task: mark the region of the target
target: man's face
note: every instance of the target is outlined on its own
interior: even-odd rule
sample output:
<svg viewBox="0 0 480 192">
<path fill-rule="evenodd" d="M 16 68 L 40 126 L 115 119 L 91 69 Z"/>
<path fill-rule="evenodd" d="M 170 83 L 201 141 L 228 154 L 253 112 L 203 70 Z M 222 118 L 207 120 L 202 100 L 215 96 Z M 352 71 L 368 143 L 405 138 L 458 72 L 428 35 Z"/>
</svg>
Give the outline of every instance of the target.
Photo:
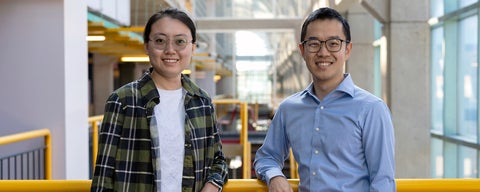
<svg viewBox="0 0 480 192">
<path fill-rule="evenodd" d="M 345 42 L 346 38 L 343 32 L 343 27 L 342 23 L 334 19 L 326 19 L 324 20 L 317 20 L 312 22 L 307 26 L 305 38 L 301 41 L 312 40 L 299 44 L 299 48 L 308 68 L 312 75 L 313 81 L 326 84 L 340 82 L 343 78 L 345 60 L 348 60 L 352 46 L 352 44 Z M 338 45 L 340 49 L 335 49 Z M 313 52 L 312 51 L 318 50 L 319 51 Z"/>
</svg>

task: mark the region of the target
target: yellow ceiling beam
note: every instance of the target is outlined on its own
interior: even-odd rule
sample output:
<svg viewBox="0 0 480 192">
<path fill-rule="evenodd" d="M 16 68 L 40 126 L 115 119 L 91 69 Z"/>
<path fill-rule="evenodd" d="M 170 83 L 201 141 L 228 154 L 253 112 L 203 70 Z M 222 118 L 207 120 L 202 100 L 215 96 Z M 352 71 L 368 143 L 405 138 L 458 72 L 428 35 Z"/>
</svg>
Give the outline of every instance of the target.
<svg viewBox="0 0 480 192">
<path fill-rule="evenodd" d="M 143 33 L 144 29 L 143 25 L 142 27 L 138 26 L 134 26 L 132 27 L 127 27 L 111 28 L 107 29 L 108 32 L 118 32 L 122 31 L 135 32 L 139 32 Z"/>
</svg>

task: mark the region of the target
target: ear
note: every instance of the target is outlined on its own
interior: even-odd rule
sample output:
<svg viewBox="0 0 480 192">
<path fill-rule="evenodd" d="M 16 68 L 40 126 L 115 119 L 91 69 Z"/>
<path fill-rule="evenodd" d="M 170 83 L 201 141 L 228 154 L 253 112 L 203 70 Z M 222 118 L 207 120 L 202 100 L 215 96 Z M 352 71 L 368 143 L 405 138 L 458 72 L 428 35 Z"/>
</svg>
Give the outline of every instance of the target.
<svg viewBox="0 0 480 192">
<path fill-rule="evenodd" d="M 193 56 L 193 52 L 194 54 L 197 46 L 197 43 L 195 42 L 196 43 L 192 43 L 192 54 Z"/>
<path fill-rule="evenodd" d="M 350 44 L 349 42 L 347 46 L 346 44 L 345 57 L 346 59 L 344 60 L 348 60 L 353 46 L 351 41 Z"/>
<path fill-rule="evenodd" d="M 304 44 L 300 43 L 299 42 L 298 47 L 303 58 L 305 50 L 304 48 Z"/>
<path fill-rule="evenodd" d="M 148 43 L 144 43 L 144 50 L 146 55 L 149 55 L 148 47 Z"/>
</svg>

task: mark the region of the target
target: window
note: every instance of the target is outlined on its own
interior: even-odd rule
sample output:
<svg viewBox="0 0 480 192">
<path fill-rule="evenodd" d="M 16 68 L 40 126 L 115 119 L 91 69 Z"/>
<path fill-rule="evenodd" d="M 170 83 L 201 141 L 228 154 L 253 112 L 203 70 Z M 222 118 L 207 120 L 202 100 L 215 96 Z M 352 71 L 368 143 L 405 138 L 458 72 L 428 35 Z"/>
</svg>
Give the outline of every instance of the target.
<svg viewBox="0 0 480 192">
<path fill-rule="evenodd" d="M 431 33 L 431 60 L 432 64 L 431 71 L 431 84 L 432 88 L 431 95 L 431 120 L 432 130 L 437 131 L 440 133 L 442 132 L 443 122 L 443 100 L 444 94 L 443 89 L 444 75 L 443 77 L 444 68 L 444 64 L 443 60 L 444 56 L 443 31 L 443 27 L 438 27 L 433 29 Z"/>
<path fill-rule="evenodd" d="M 459 21 L 459 45 L 458 69 L 459 75 L 457 88 L 459 108 L 457 112 L 458 116 L 459 128 L 458 134 L 476 140 L 477 136 L 477 122 L 478 118 L 477 101 L 478 96 L 477 91 L 478 72 L 477 55 L 477 45 L 478 47 L 477 38 L 478 34 L 477 29 L 477 14 L 466 18 Z"/>
<path fill-rule="evenodd" d="M 381 74 L 382 68 L 382 48 L 385 49 L 386 45 L 385 39 L 383 37 L 382 33 L 382 29 L 383 25 L 375 19 L 374 24 L 374 37 L 375 41 L 374 46 L 374 67 L 373 65 L 374 73 L 374 88 L 373 93 L 377 96 L 381 98 L 382 96 L 382 72 Z M 384 62 L 384 66 L 386 65 Z"/>
<path fill-rule="evenodd" d="M 431 64 L 431 136 L 431 173 L 433 178 L 478 178 L 480 165 L 478 160 L 480 148 L 479 137 L 479 119 L 478 88 L 480 79 L 478 75 L 478 15 L 480 8 L 479 2 L 475 0 L 431 0 L 431 16 L 439 20 L 431 23 Z"/>
</svg>

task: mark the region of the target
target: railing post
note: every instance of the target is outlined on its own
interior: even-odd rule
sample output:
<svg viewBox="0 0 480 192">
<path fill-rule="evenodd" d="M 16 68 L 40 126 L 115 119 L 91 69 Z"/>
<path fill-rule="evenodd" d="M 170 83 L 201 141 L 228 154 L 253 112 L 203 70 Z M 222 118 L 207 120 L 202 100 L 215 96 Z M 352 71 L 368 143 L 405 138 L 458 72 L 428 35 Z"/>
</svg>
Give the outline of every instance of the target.
<svg viewBox="0 0 480 192">
<path fill-rule="evenodd" d="M 243 170 L 243 174 L 242 174 L 244 179 L 250 179 L 251 177 L 251 154 L 250 143 L 248 140 L 248 103 L 246 102 L 241 102 L 239 103 L 240 107 L 242 126 L 242 128 L 240 136 L 240 141 L 243 147 L 243 166 L 244 166 Z"/>
<path fill-rule="evenodd" d="M 50 132 L 47 128 L 46 131 L 49 133 L 45 135 L 45 139 L 44 140 L 46 148 L 45 149 L 45 179 L 47 180 L 51 180 L 52 178 L 52 149 Z"/>
<path fill-rule="evenodd" d="M 98 150 L 98 123 L 97 121 L 93 121 L 92 128 L 92 157 L 93 161 L 92 164 L 94 170 L 96 162 L 96 161 Z"/>
<path fill-rule="evenodd" d="M 91 123 L 92 137 L 92 170 L 94 170 L 97 156 L 98 152 L 99 125 L 98 121 L 103 121 L 103 119 L 104 115 L 96 115 L 98 116 L 93 116 L 88 118 L 88 121 L 90 125 Z"/>
</svg>

